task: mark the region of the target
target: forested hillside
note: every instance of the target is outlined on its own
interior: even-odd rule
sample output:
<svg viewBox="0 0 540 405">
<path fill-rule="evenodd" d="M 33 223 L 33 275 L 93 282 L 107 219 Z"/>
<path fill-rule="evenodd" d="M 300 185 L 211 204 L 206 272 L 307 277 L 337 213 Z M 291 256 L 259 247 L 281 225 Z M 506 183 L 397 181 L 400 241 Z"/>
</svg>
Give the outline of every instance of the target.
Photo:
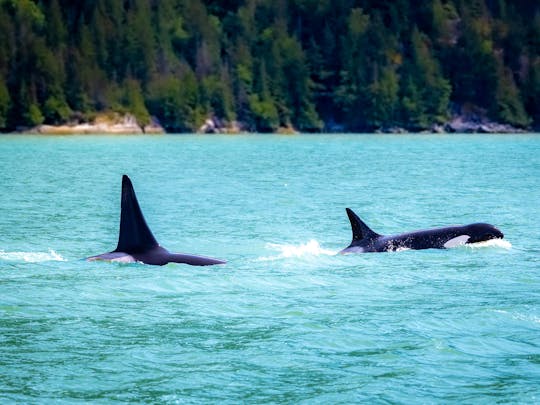
<svg viewBox="0 0 540 405">
<path fill-rule="evenodd" d="M 452 111 L 475 111 L 499 122 L 525 128 L 540 124 L 540 2 L 534 0 L 93 0 L 0 0 L 0 129 L 6 130 L 45 123 L 55 124 L 78 120 L 87 120 L 100 111 L 132 112 L 143 125 L 154 115 L 170 131 L 193 131 L 209 116 L 242 123 L 248 130 L 271 131 L 288 125 L 305 132 L 336 128 L 362 132 L 395 125 L 418 131 L 446 121 Z"/>
</svg>

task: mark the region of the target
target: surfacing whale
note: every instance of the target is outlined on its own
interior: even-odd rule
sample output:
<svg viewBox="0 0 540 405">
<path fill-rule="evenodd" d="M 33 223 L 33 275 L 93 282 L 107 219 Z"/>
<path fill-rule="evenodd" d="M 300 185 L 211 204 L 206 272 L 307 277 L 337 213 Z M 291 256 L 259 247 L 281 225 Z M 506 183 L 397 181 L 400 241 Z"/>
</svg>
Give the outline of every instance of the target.
<svg viewBox="0 0 540 405">
<path fill-rule="evenodd" d="M 454 226 L 421 230 L 400 234 L 387 236 L 378 234 L 368 227 L 350 208 L 346 209 L 351 224 L 353 236 L 351 244 L 346 248 L 339 252 L 341 254 L 394 251 L 411 249 L 416 250 L 435 248 L 442 249 L 494 239 L 502 239 L 504 236 L 502 232 L 492 225 L 484 223 L 478 223 L 462 226 Z"/>
<path fill-rule="evenodd" d="M 145 220 L 139 205 L 131 182 L 128 176 L 123 175 L 122 182 L 121 212 L 119 236 L 117 247 L 114 251 L 86 258 L 90 261 L 101 260 L 126 263 L 139 262 L 154 265 L 164 265 L 168 263 L 183 263 L 191 265 L 202 266 L 227 263 L 218 259 L 202 256 L 179 253 L 172 253 L 159 245 L 149 228 Z"/>
</svg>

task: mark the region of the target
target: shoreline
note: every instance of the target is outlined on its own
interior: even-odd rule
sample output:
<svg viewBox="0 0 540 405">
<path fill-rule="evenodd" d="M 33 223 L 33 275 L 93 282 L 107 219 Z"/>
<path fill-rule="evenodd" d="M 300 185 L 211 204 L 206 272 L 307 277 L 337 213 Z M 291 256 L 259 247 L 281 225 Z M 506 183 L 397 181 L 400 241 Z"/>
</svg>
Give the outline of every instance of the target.
<svg viewBox="0 0 540 405">
<path fill-rule="evenodd" d="M 148 135 L 181 134 L 250 135 L 259 133 L 250 131 L 240 122 L 225 122 L 216 118 L 208 118 L 198 130 L 193 132 L 168 132 L 162 127 L 157 118 L 153 117 L 148 125 L 141 125 L 132 114 L 104 113 L 95 117 L 92 121 L 52 125 L 44 124 L 31 128 L 22 127 L 12 132 L 5 132 L 4 134 L 60 135 Z M 440 134 L 531 134 L 539 133 L 538 129 L 531 128 L 525 129 L 490 121 L 486 119 L 461 115 L 455 115 L 447 122 L 440 124 L 434 124 L 426 129 L 413 129 L 397 126 L 384 126 L 368 132 L 346 131 L 340 126 L 327 126 L 321 131 L 312 133 L 329 134 Z M 286 126 L 264 134 L 288 136 L 302 134 L 291 126 Z"/>
<path fill-rule="evenodd" d="M 68 123 L 57 125 L 42 124 L 32 128 L 21 128 L 11 133 L 18 134 L 51 135 L 96 135 L 100 134 L 115 135 L 161 134 L 167 133 L 156 119 L 152 119 L 148 125 L 141 125 L 132 114 L 106 113 L 97 115 L 94 120 L 86 122 Z"/>
<path fill-rule="evenodd" d="M 210 137 L 261 136 L 293 137 L 308 136 L 341 136 L 345 135 L 360 136 L 380 136 L 397 137 L 401 136 L 406 137 L 438 136 L 442 137 L 447 136 L 461 136 L 465 135 L 474 136 L 487 136 L 522 135 L 526 136 L 531 135 L 540 135 L 540 130 L 536 131 L 532 130 L 530 131 L 502 132 L 435 132 L 431 131 L 405 132 L 398 133 L 394 132 L 328 132 L 324 131 L 318 132 L 298 132 L 291 134 L 275 132 L 269 133 L 250 132 L 232 133 L 212 133 L 212 134 L 196 132 L 171 132 L 155 133 L 133 132 L 56 132 L 41 133 L 27 131 L 13 132 L 0 132 L 0 137 L 5 136 L 23 137 L 27 136 L 44 137 L 121 137 L 144 136 L 206 136 Z"/>
</svg>

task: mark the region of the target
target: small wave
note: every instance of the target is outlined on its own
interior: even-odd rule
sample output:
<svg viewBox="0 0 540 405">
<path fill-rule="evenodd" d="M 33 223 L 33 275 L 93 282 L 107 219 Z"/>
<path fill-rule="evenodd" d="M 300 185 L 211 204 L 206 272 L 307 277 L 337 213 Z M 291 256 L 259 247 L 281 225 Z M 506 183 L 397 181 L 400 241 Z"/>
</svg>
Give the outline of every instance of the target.
<svg viewBox="0 0 540 405">
<path fill-rule="evenodd" d="M 470 249 L 489 248 L 498 248 L 508 250 L 512 249 L 512 245 L 508 240 L 504 239 L 491 239 L 491 240 L 480 242 L 468 244 L 460 245 L 461 247 L 465 247 Z"/>
<path fill-rule="evenodd" d="M 61 255 L 54 251 L 55 250 L 50 249 L 49 252 L 6 252 L 0 249 L 0 260 L 9 261 L 21 261 L 25 262 L 34 263 L 52 261 L 67 261 Z"/>
<path fill-rule="evenodd" d="M 525 314 L 503 310 L 493 310 L 493 312 L 505 315 L 510 317 L 515 320 L 530 322 L 537 324 L 540 324 L 540 318 L 537 316 L 529 314 Z"/>
<path fill-rule="evenodd" d="M 258 259 L 261 261 L 267 261 L 276 260 L 284 258 L 288 258 L 312 256 L 322 256 L 320 255 L 331 256 L 336 255 L 338 251 L 334 251 L 322 248 L 317 240 L 311 240 L 308 242 L 300 245 L 282 244 L 270 243 L 266 244 L 266 248 L 279 252 L 279 254 L 275 256 L 261 257 Z"/>
</svg>

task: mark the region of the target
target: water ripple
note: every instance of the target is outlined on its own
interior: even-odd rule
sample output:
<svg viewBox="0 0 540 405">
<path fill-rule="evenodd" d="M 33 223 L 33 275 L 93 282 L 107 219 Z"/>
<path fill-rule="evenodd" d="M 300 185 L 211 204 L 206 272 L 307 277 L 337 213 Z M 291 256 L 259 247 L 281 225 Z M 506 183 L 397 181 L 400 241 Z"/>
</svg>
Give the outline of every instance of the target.
<svg viewBox="0 0 540 405">
<path fill-rule="evenodd" d="M 337 136 L 278 137 L 250 136 L 228 137 L 184 136 L 144 137 L 0 137 L 0 181 L 5 192 L 0 195 L 0 402 L 13 403 L 75 402 L 264 403 L 489 403 L 493 402 L 536 403 L 540 394 L 540 296 L 538 204 L 540 142 L 536 137 L 421 136 L 417 137 Z M 170 249 L 227 258 L 226 266 L 198 268 L 177 264 L 160 267 L 89 262 L 80 259 L 114 249 L 118 228 L 120 175 L 130 173 L 147 220 L 160 243 Z M 496 224 L 509 239 L 453 249 L 342 256 L 335 254 L 350 243 L 350 230 L 344 207 L 351 206 L 378 232 L 389 234 L 424 227 L 484 221 Z"/>
</svg>

